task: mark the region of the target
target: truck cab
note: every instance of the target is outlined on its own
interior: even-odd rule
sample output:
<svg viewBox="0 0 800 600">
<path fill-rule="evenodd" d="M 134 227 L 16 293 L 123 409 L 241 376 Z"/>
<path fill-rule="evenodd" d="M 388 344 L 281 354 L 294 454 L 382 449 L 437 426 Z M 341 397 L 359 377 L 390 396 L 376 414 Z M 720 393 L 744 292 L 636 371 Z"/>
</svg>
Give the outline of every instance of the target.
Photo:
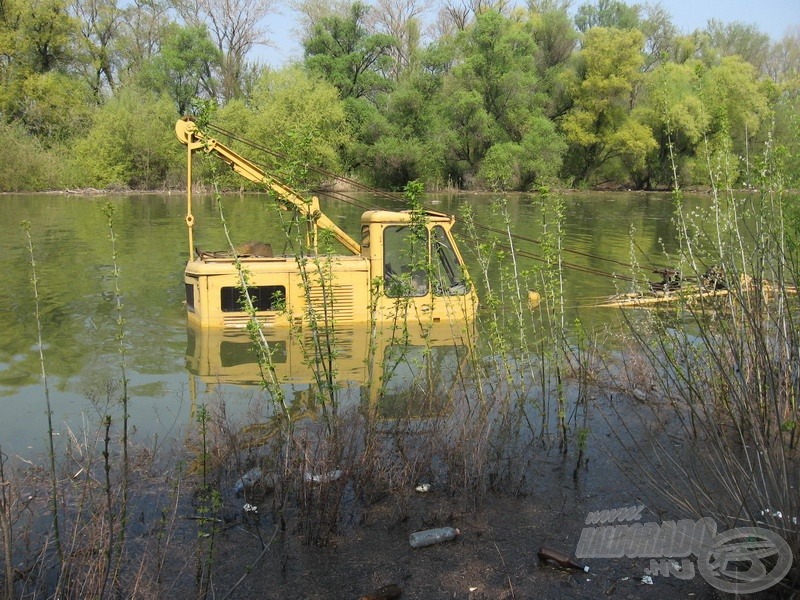
<svg viewBox="0 0 800 600">
<path fill-rule="evenodd" d="M 455 217 L 432 211 L 404 211 L 370 210 L 361 215 L 361 242 L 354 240 L 322 212 L 318 198 L 305 199 L 256 165 L 197 129 L 193 120 L 184 117 L 176 125 L 176 135 L 187 147 L 187 222 L 190 256 L 184 275 L 188 318 L 194 325 L 209 328 L 245 327 L 254 317 L 261 326 L 321 325 L 415 321 L 421 324 L 445 321 L 471 321 L 475 315 L 477 298 L 452 233 Z M 269 240 L 252 245 L 247 253 L 232 247 L 224 251 L 200 252 L 194 246 L 192 204 L 192 154 L 198 151 L 214 154 L 244 178 L 264 185 L 284 208 L 296 211 L 307 225 L 306 247 L 296 255 L 273 256 L 271 251 L 251 249 L 270 249 Z M 344 254 L 319 251 L 318 230 L 328 230 L 345 250 Z"/>
</svg>

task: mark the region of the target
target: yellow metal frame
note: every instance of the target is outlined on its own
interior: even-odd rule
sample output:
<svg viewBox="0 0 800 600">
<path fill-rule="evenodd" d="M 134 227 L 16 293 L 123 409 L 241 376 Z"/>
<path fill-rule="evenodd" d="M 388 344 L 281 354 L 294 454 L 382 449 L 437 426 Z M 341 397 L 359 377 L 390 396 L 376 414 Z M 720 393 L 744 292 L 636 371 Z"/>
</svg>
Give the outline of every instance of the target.
<svg viewBox="0 0 800 600">
<path fill-rule="evenodd" d="M 279 327 L 313 322 L 325 326 L 355 323 L 382 323 L 412 320 L 422 323 L 473 320 L 478 301 L 473 286 L 468 283 L 464 293 L 436 294 L 429 288 L 426 294 L 413 297 L 389 298 L 385 292 L 383 235 L 386 227 L 410 225 L 413 217 L 409 210 L 398 212 L 378 210 L 364 212 L 361 221 L 362 236 L 366 240 L 363 247 L 328 218 L 320 209 L 318 198 L 305 199 L 251 162 L 216 140 L 203 134 L 191 118 L 177 120 L 175 128 L 177 138 L 187 146 L 187 209 L 186 220 L 189 242 L 189 259 L 185 272 L 189 322 L 205 328 L 245 327 L 250 318 L 246 311 L 224 310 L 222 304 L 223 288 L 241 288 L 241 269 L 247 272 L 248 286 L 283 290 L 284 302 L 281 308 L 258 310 L 255 316 L 262 325 Z M 240 175 L 271 190 L 284 209 L 297 211 L 308 222 L 307 253 L 303 260 L 290 256 L 264 257 L 195 255 L 192 207 L 192 156 L 198 150 L 214 154 Z M 461 269 L 464 263 L 450 232 L 455 221 L 451 215 L 430 211 L 423 216 L 429 231 L 441 226 Z M 317 253 L 318 231 L 320 227 L 333 233 L 350 254 L 334 255 Z"/>
</svg>

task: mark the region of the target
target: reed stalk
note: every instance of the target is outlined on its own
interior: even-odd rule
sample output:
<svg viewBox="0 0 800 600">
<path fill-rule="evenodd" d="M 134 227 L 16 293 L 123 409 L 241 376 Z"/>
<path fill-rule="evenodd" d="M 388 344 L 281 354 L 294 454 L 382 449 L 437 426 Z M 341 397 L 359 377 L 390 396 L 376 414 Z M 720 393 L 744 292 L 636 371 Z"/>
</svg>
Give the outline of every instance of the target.
<svg viewBox="0 0 800 600">
<path fill-rule="evenodd" d="M 111 440 L 110 433 L 112 420 L 110 415 L 105 415 L 103 422 L 103 431 L 104 431 L 102 455 L 103 459 L 104 481 L 104 490 L 106 503 L 107 534 L 108 538 L 105 548 L 105 565 L 100 585 L 99 594 L 100 599 L 104 597 L 106 588 L 111 571 L 115 545 L 115 524 L 114 505 L 112 489 L 111 472 L 110 445 Z"/>
<path fill-rule="evenodd" d="M 12 507 L 14 503 L 9 492 L 10 488 L 10 481 L 6 478 L 5 469 L 7 457 L 2 451 L 2 446 L 0 446 L 0 532 L 3 538 L 4 580 L 5 598 L 8 600 L 13 600 L 14 596 L 14 578 L 13 553 L 14 541 L 12 523 Z"/>
<path fill-rule="evenodd" d="M 645 438 L 651 448 L 643 456 L 636 428 L 629 424 L 627 441 L 638 469 L 635 475 L 677 508 L 695 516 L 710 516 L 732 528 L 746 526 L 768 527 L 788 541 L 796 560 L 800 555 L 800 506 L 795 491 L 800 471 L 798 402 L 800 375 L 797 288 L 800 272 L 796 231 L 787 226 L 786 211 L 793 193 L 783 189 L 780 165 L 769 141 L 760 156 L 758 189 L 755 194 L 745 195 L 732 188 L 736 159 L 724 150 L 706 164 L 712 186 L 710 206 L 691 214 L 683 205 L 679 184 L 675 181 L 676 223 L 681 245 L 679 260 L 684 279 L 712 283 L 724 280 L 724 291 L 718 297 L 680 300 L 677 311 L 652 313 L 649 319 L 637 320 L 626 316 L 628 328 L 661 401 L 638 409 L 642 423 L 656 419 L 667 424 L 667 431 L 650 431 Z M 796 572 L 781 585 L 790 590 L 800 578 Z M 677 437 L 682 441 L 679 449 L 669 441 Z"/>
<path fill-rule="evenodd" d="M 216 514 L 221 505 L 220 492 L 213 487 L 210 480 L 210 465 L 209 428 L 211 417 L 210 413 L 205 405 L 200 405 L 196 413 L 196 421 L 200 429 L 201 452 L 200 460 L 201 474 L 201 484 L 198 493 L 198 516 L 196 582 L 199 598 L 206 598 L 212 589 L 213 565 L 216 536 L 218 532 L 218 520 Z"/>
<path fill-rule="evenodd" d="M 118 261 L 117 237 L 114 227 L 116 211 L 113 204 L 107 203 L 103 209 L 106 220 L 111 251 L 112 274 L 114 286 L 113 295 L 116 314 L 115 322 L 117 327 L 116 336 L 118 345 L 121 391 L 119 401 L 122 408 L 122 480 L 121 484 L 122 492 L 121 504 L 119 508 L 119 533 L 116 544 L 116 563 L 114 567 L 112 584 L 116 585 L 123 561 L 128 515 L 130 476 L 129 441 L 129 409 L 130 399 L 128 389 L 127 364 L 126 325 L 123 311 L 122 294 L 120 282 L 121 276 Z M 109 528 L 114 521 L 109 520 Z"/>
<path fill-rule="evenodd" d="M 54 538 L 59 564 L 63 569 L 64 559 L 59 518 L 59 496 L 58 475 L 56 465 L 56 453 L 54 441 L 53 414 L 51 404 L 44 351 L 43 332 L 40 307 L 40 298 L 35 256 L 30 223 L 24 220 L 22 227 L 26 239 L 31 271 L 31 279 L 34 303 L 34 315 L 36 323 L 37 343 L 46 411 L 47 425 L 50 486 L 50 504 Z"/>
</svg>

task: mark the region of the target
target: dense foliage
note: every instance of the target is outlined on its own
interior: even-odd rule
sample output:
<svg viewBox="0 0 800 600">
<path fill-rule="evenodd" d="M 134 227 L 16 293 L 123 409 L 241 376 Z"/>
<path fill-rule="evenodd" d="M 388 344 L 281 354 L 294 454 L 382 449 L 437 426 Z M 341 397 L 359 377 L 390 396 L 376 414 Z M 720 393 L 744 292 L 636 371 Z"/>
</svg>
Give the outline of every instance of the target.
<svg viewBox="0 0 800 600">
<path fill-rule="evenodd" d="M 751 25 L 710 21 L 705 29 L 682 36 L 663 9 L 613 0 L 586 3 L 570 14 L 567 1 L 529 0 L 525 9 L 500 0 L 457 5 L 443 0 L 437 13 L 418 0 L 380 0 L 327 5 L 311 0 L 301 1 L 303 60 L 274 70 L 248 58 L 256 45 L 267 41 L 263 27 L 273 9 L 271 0 L 134 1 L 110 0 L 0 0 L 0 191 L 80 187 L 159 188 L 181 185 L 182 149 L 172 134 L 172 122 L 205 100 L 217 104 L 216 123 L 288 156 L 292 163 L 318 165 L 381 187 L 400 189 L 410 180 L 421 180 L 430 188 L 527 190 L 554 185 L 586 187 L 606 184 L 645 189 L 708 185 L 716 173 L 724 173 L 730 186 L 754 185 L 759 169 L 753 158 L 769 143 L 781 158 L 787 186 L 797 186 L 800 179 L 800 24 L 790 27 L 782 40 L 774 41 Z"/>
</svg>

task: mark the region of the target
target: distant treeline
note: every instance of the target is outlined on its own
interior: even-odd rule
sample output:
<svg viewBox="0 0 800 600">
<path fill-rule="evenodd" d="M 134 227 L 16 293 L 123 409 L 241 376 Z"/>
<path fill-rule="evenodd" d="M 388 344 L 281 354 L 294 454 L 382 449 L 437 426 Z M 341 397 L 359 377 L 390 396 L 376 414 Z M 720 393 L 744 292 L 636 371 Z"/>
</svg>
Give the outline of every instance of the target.
<svg viewBox="0 0 800 600">
<path fill-rule="evenodd" d="M 783 40 L 774 41 L 751 24 L 710 21 L 705 29 L 682 35 L 662 7 L 603 0 L 568 11 L 570 0 L 529 0 L 525 8 L 503 0 L 409 0 L 375 0 L 371 4 L 299 0 L 302 61 L 274 69 L 252 59 L 256 45 L 267 40 L 263 28 L 276 8 L 267 0 L 0 0 L 0 191 L 82 188 L 159 189 L 184 186 L 184 149 L 172 134 L 176 117 L 213 106 L 212 122 L 279 153 L 257 152 L 255 157 L 301 188 L 321 182 L 308 165 L 343 174 L 381 188 L 398 189 L 415 179 L 432 189 L 528 190 L 553 186 L 587 187 L 609 185 L 643 189 L 721 185 L 736 187 L 756 186 L 767 165 L 781 169 L 787 188 L 800 182 L 800 23 L 788 28 Z"/>
</svg>

